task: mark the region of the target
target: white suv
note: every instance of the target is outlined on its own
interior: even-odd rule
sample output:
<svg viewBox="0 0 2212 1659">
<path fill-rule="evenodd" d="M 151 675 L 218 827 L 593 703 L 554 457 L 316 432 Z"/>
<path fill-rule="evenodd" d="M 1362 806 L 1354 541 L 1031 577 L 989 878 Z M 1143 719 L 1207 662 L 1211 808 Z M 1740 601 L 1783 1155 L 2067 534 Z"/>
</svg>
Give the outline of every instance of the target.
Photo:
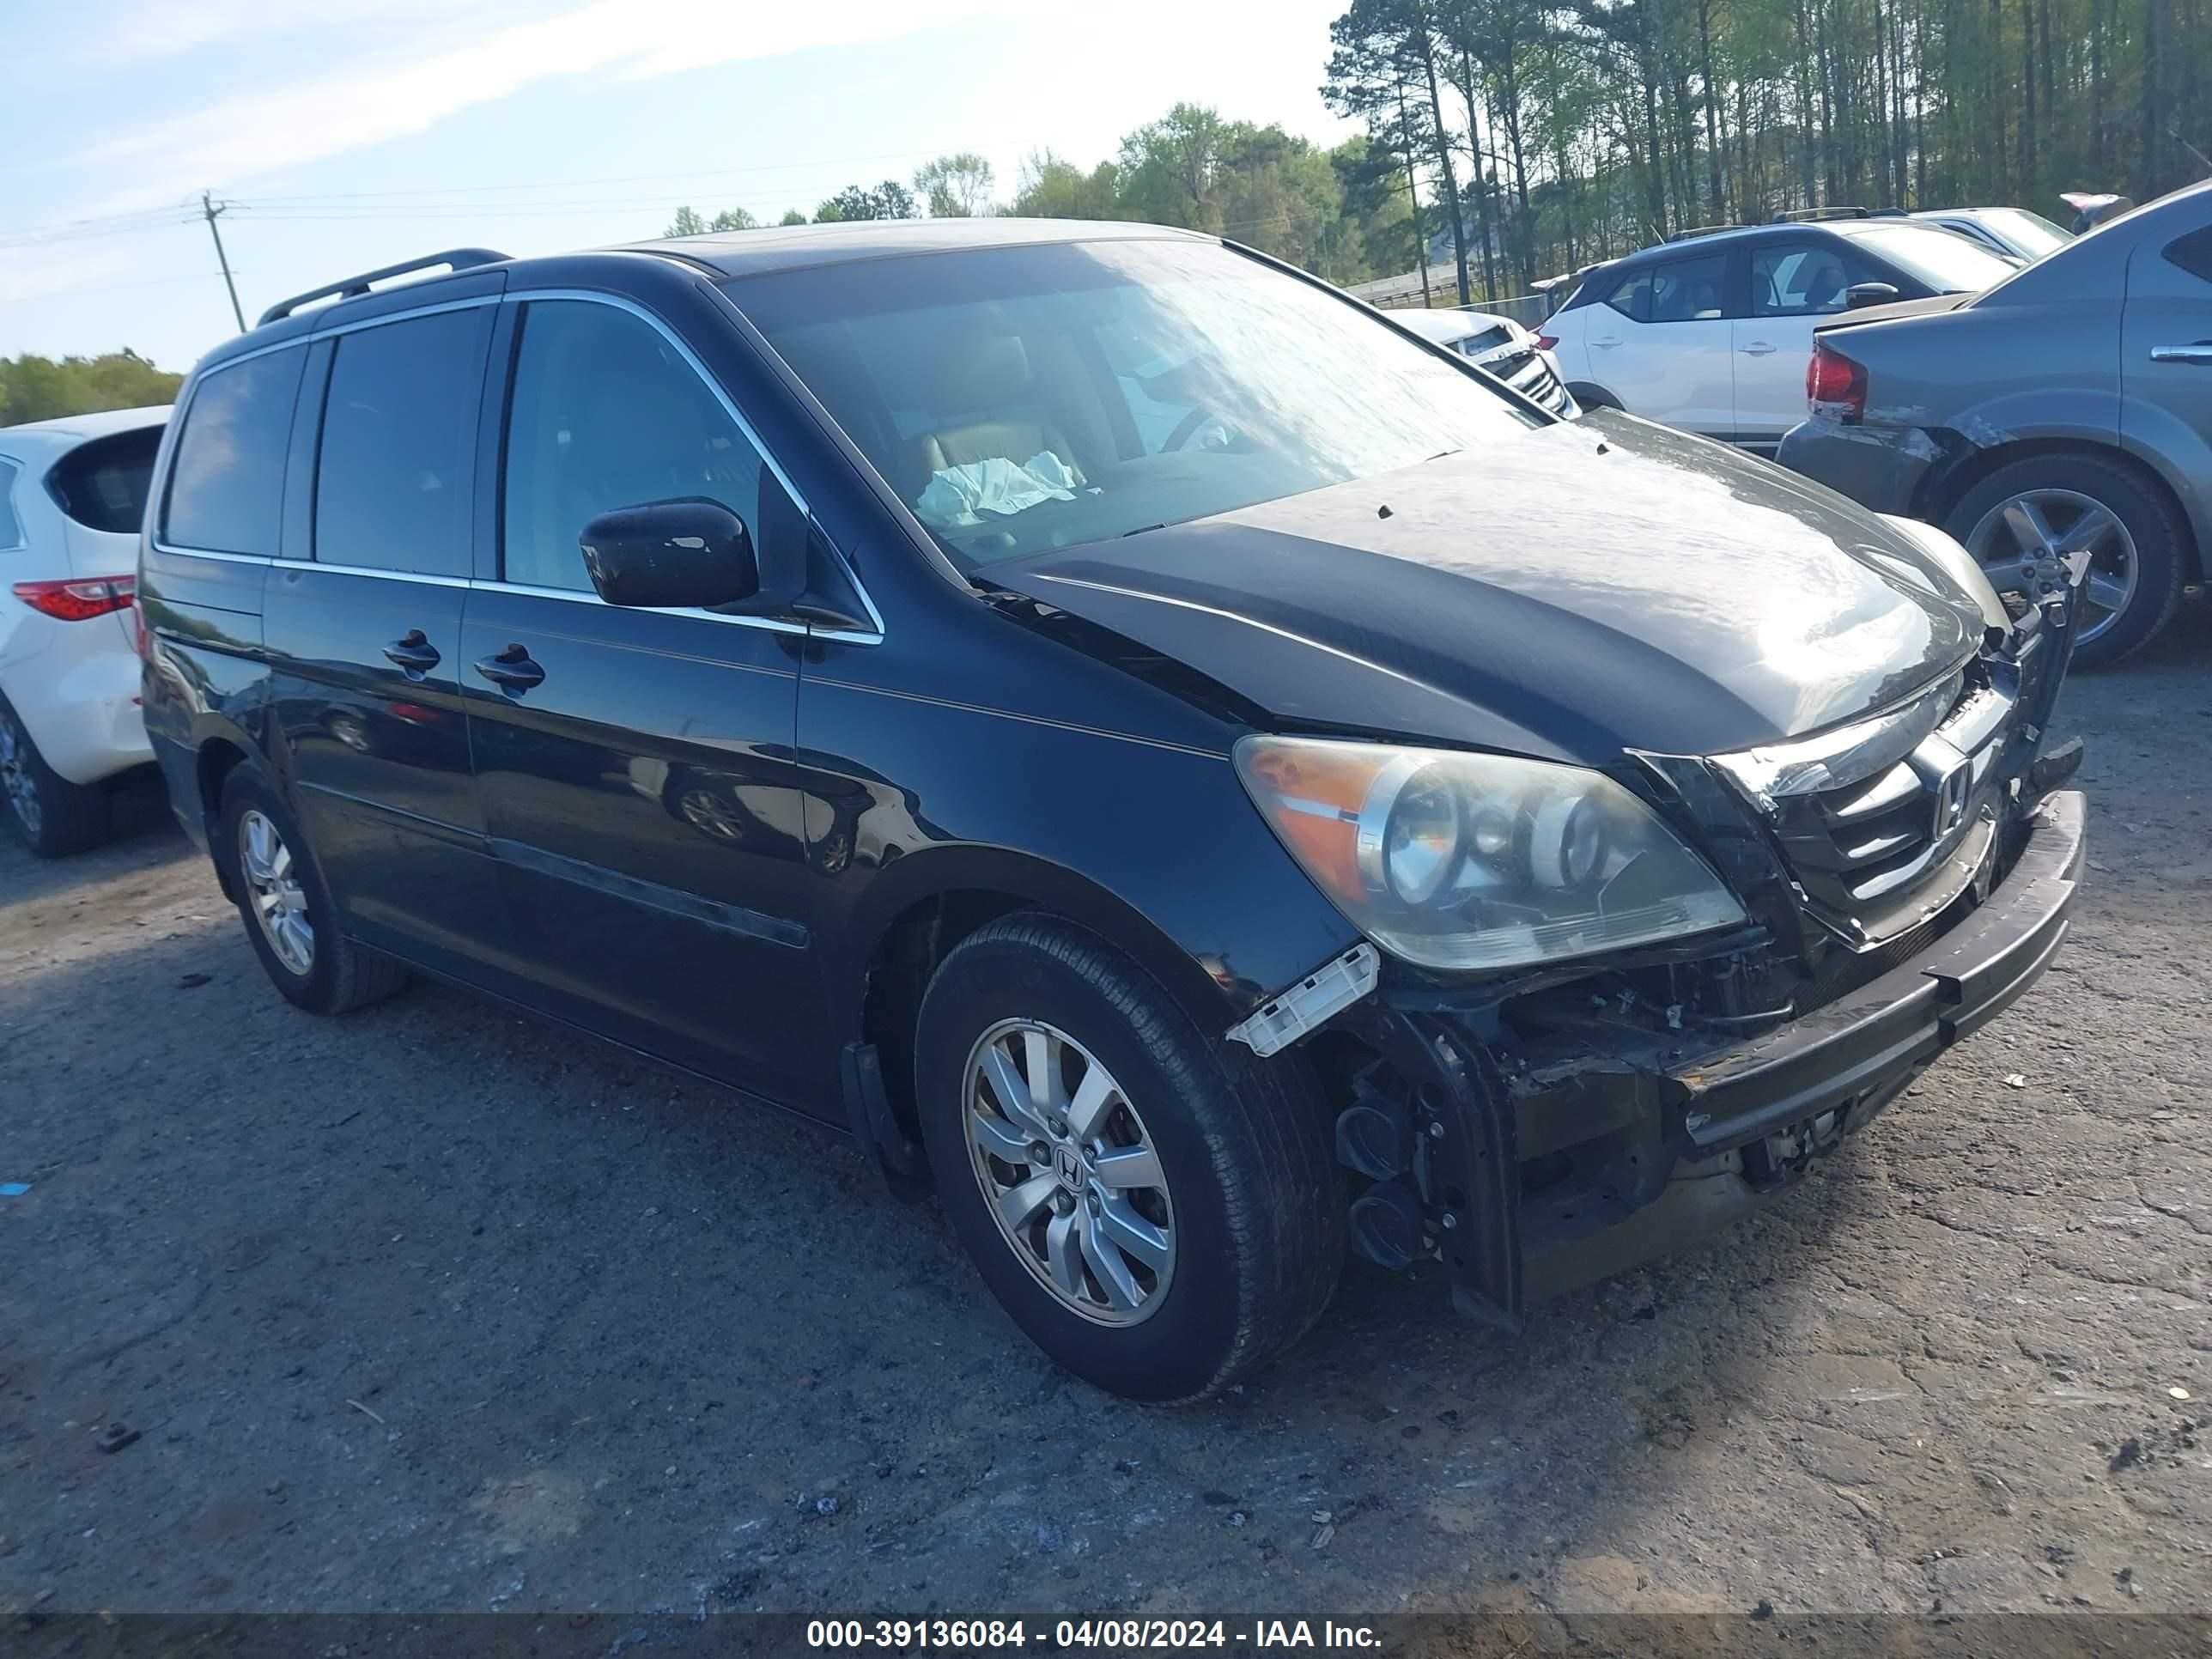
<svg viewBox="0 0 2212 1659">
<path fill-rule="evenodd" d="M 1592 270 L 1543 329 L 1536 344 L 1555 354 L 1574 399 L 1584 407 L 1611 407 L 1770 454 L 1807 410 L 1806 376 L 1816 325 L 1851 307 L 1979 291 L 2013 275 L 2016 263 L 1948 229 L 1898 218 L 1863 217 L 1824 222 L 1796 222 L 1694 233 Z"/>
<path fill-rule="evenodd" d="M 0 817 L 34 854 L 52 857 L 79 850 L 101 839 L 110 823 L 107 781 L 151 761 L 141 714 L 133 573 L 152 468 L 169 410 L 155 408 L 94 414 L 0 428 Z"/>
</svg>

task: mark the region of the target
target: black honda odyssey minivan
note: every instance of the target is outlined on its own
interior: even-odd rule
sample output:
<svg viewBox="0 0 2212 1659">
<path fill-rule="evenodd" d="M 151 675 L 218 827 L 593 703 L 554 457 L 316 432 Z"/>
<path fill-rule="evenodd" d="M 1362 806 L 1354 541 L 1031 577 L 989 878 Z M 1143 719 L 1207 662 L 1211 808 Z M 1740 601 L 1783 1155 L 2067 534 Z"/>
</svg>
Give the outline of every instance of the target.
<svg viewBox="0 0 2212 1659">
<path fill-rule="evenodd" d="M 1142 227 L 992 219 L 765 230 L 529 261 L 462 249 L 301 295 L 198 366 L 161 446 L 140 570 L 146 722 L 185 826 L 205 844 L 271 981 L 301 1008 L 337 1014 L 423 975 L 473 988 L 850 1131 L 896 1191 L 933 1189 L 989 1286 L 1045 1351 L 1104 1389 L 1165 1401 L 1218 1390 L 1298 1336 L 1328 1304 L 1347 1253 L 1437 1278 L 1463 1313 L 1511 1328 L 1533 1303 L 1741 1213 L 1781 1188 L 2034 981 L 2063 939 L 2082 857 L 2081 798 L 2058 790 L 2079 751 L 2039 752 L 2071 649 L 2075 569 L 2007 610 L 1956 544 L 1723 448 L 1607 411 L 1563 420 L 1316 280 L 1216 238 Z"/>
</svg>

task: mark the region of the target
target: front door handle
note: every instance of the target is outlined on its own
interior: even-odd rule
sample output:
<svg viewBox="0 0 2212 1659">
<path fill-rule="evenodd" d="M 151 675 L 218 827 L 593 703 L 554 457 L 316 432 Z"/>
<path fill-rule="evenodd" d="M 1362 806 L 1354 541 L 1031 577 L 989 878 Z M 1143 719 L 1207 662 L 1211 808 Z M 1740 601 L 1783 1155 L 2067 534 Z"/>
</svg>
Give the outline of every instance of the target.
<svg viewBox="0 0 2212 1659">
<path fill-rule="evenodd" d="M 1771 343 L 1762 341 L 1756 341 L 1742 349 L 1744 355 L 1760 356 L 1774 353 L 1778 349 Z"/>
<path fill-rule="evenodd" d="M 1621 342 L 1617 337 L 1593 338 L 1589 343 L 1595 348 L 1608 349 L 1617 347 Z"/>
<path fill-rule="evenodd" d="M 419 678 L 437 665 L 441 659 L 439 651 L 428 643 L 422 629 L 412 629 L 404 636 L 384 647 L 383 654 L 410 676 Z"/>
<path fill-rule="evenodd" d="M 473 666 L 477 674 L 510 692 L 520 692 L 539 684 L 544 678 L 544 669 L 531 658 L 525 646 L 514 642 L 495 655 L 477 660 Z"/>
<path fill-rule="evenodd" d="M 2212 367 L 2212 342 L 2200 342 L 2195 343 L 2154 346 L 2150 349 L 2150 358 L 2154 362 L 2185 364 L 2198 366 Z"/>
</svg>

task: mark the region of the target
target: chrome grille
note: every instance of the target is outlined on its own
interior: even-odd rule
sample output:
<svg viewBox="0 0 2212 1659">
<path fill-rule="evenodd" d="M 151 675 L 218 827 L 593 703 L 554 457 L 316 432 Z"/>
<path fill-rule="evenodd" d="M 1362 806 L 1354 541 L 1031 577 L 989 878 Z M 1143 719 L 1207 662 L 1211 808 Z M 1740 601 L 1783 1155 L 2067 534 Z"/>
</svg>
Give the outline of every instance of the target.
<svg viewBox="0 0 2212 1659">
<path fill-rule="evenodd" d="M 1519 351 L 1498 353 L 1480 365 L 1483 368 L 1547 409 L 1558 410 L 1565 401 L 1565 392 L 1540 353 L 1531 349 Z"/>
<path fill-rule="evenodd" d="M 1969 878 L 1990 823 L 1991 776 L 2014 702 L 2006 691 L 1955 678 L 1888 715 L 1774 750 L 1716 759 L 1715 764 L 1763 810 L 1778 836 L 1792 873 L 1814 902 L 1866 944 L 1888 941 Z"/>
</svg>

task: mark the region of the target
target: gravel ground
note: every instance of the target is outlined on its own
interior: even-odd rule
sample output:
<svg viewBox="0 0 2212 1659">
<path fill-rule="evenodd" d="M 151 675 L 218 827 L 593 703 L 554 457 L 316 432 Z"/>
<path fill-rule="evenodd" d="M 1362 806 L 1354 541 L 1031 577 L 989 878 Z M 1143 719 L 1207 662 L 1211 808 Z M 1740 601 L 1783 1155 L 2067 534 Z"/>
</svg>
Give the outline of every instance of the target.
<svg viewBox="0 0 2212 1659">
<path fill-rule="evenodd" d="M 2148 659 L 2069 687 L 2057 730 L 2090 737 L 2091 880 L 2069 946 L 2034 995 L 1948 1059 L 1788 1201 L 1705 1249 L 1548 1306 L 1512 1341 L 1453 1321 L 1438 1285 L 1353 1269 L 1330 1319 L 1265 1376 L 1212 1407 L 1165 1413 L 1109 1401 L 1054 1370 L 988 1299 L 934 1213 L 880 1196 L 847 1144 L 467 995 L 429 988 L 338 1022 L 295 1013 L 270 991 L 203 860 L 164 824 L 59 866 L 0 849 L 0 1181 L 30 1183 L 0 1209 L 0 1609 L 805 1611 L 1518 1608 L 1535 1613 L 2212 1607 L 2212 1170 L 2205 927 L 2212 919 L 2212 633 L 2200 614 Z"/>
</svg>

